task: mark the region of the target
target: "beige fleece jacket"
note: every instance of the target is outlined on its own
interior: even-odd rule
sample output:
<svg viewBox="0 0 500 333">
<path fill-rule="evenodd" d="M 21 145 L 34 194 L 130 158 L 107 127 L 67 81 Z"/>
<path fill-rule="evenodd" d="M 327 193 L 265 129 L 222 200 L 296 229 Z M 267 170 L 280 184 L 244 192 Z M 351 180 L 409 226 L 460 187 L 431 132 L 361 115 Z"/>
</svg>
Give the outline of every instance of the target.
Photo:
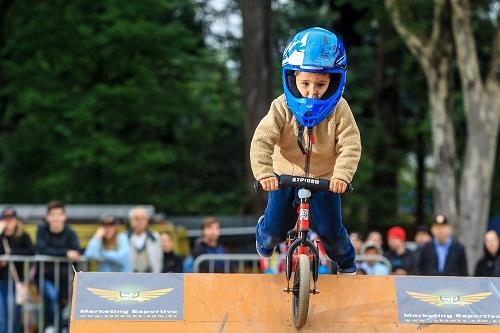
<svg viewBox="0 0 500 333">
<path fill-rule="evenodd" d="M 255 179 L 259 180 L 279 174 L 286 174 L 298 176 L 304 176 L 305 157 L 296 143 L 299 129 L 297 120 L 289 110 L 284 95 L 281 95 L 272 102 L 269 112 L 260 122 L 256 129 L 251 143 L 250 152 L 251 166 Z M 309 176 L 327 179 L 337 178 L 350 183 L 356 171 L 361 154 L 361 144 L 360 133 L 346 99 L 341 98 L 332 114 L 318 125 L 313 128 L 314 143 L 312 147 Z M 307 131 L 304 131 L 304 149 L 308 144 Z"/>
</svg>

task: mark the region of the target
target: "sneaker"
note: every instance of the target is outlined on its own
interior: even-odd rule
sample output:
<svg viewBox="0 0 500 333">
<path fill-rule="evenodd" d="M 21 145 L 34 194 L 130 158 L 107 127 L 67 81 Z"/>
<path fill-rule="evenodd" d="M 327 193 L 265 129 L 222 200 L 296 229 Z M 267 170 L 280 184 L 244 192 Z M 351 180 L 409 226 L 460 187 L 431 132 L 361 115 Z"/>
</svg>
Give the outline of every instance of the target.
<svg viewBox="0 0 500 333">
<path fill-rule="evenodd" d="M 258 244 L 257 240 L 256 243 L 256 250 L 257 252 L 261 257 L 268 258 L 272 256 L 274 252 L 274 247 L 273 249 L 269 249 L 262 246 Z M 259 219 L 257 224 L 261 223 L 262 219 L 263 221 L 264 216 L 261 216 Z"/>
<path fill-rule="evenodd" d="M 353 266 L 355 267 L 343 268 L 338 267 L 337 271 L 337 275 L 356 275 L 357 271 L 357 266 Z"/>
<path fill-rule="evenodd" d="M 260 246 L 256 240 L 256 250 L 257 252 L 261 257 L 268 258 L 272 256 L 274 252 L 274 249 L 270 249 Z"/>
</svg>

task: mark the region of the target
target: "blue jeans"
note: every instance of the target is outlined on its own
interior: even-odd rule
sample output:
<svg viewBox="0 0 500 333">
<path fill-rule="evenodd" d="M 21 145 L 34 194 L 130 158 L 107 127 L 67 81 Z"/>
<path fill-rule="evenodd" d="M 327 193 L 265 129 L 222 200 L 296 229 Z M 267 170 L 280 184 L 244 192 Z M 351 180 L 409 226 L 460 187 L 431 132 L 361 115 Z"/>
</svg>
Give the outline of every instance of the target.
<svg viewBox="0 0 500 333">
<path fill-rule="evenodd" d="M 10 332 L 14 333 L 18 332 L 18 330 L 20 307 L 15 302 L 15 288 L 14 281 L 12 281 L 11 292 L 9 296 L 8 289 L 8 280 L 0 280 L 0 333 L 5 333 L 9 332 L 9 322 L 10 324 Z M 9 310 L 9 303 L 12 308 Z M 11 316 L 9 319 L 9 315 Z"/>
<path fill-rule="evenodd" d="M 61 331 L 62 327 L 61 328 L 62 322 L 62 314 L 61 303 L 59 297 L 59 293 L 56 288 L 53 282 L 49 280 L 44 280 L 43 288 L 44 304 L 44 317 L 45 327 L 52 326 L 56 326 L 55 319 L 55 314 L 57 310 L 59 314 L 59 332 Z"/>
<path fill-rule="evenodd" d="M 310 201 L 310 218 L 312 222 L 312 227 L 318 234 L 324 246 L 326 252 L 329 257 L 339 265 L 339 267 L 345 269 L 355 267 L 355 252 L 345 228 L 342 223 L 341 208 L 341 199 L 339 194 L 331 192 L 313 192 Z M 297 190 L 289 188 L 280 188 L 279 190 L 268 193 L 268 203 L 264 213 L 264 219 L 257 225 L 256 238 L 258 244 L 266 248 L 271 249 L 275 247 L 284 240 L 288 231 L 294 228 L 297 219 L 296 206 L 296 197 Z"/>
</svg>

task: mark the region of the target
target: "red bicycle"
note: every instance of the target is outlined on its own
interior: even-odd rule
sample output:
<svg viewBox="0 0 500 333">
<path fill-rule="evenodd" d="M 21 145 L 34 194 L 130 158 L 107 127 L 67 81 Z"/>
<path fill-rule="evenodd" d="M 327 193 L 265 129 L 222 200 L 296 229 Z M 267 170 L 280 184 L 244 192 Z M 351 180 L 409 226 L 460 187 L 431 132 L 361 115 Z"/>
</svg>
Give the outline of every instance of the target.
<svg viewBox="0 0 500 333">
<path fill-rule="evenodd" d="M 289 232 L 286 242 L 286 258 L 285 271 L 287 282 L 287 287 L 282 290 L 285 292 L 292 293 L 292 313 L 294 325 L 297 329 L 304 326 L 307 320 L 309 305 L 309 298 L 310 294 L 319 294 L 317 287 L 317 282 L 319 274 L 319 266 L 320 262 L 318 246 L 320 240 L 316 239 L 312 241 L 308 239 L 309 226 L 311 221 L 310 206 L 310 198 L 312 195 L 312 191 L 329 191 L 329 180 L 314 178 L 285 175 L 278 176 L 278 183 L 280 187 L 287 187 L 298 188 L 297 224 L 295 228 Z M 258 180 L 255 184 L 256 189 L 262 189 Z M 293 273 L 293 283 L 292 288 L 289 284 Z M 352 190 L 351 184 L 349 184 L 347 192 Z M 313 286 L 311 290 L 311 271 Z"/>
</svg>

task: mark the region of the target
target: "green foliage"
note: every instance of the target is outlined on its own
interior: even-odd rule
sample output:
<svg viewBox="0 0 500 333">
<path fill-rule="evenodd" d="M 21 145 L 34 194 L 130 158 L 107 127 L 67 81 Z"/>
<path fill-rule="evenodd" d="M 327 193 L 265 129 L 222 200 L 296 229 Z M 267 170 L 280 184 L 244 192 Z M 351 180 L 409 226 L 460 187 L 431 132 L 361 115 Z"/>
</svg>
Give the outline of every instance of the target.
<svg viewBox="0 0 500 333">
<path fill-rule="evenodd" d="M 6 130 L 1 141 L 4 154 L 0 170 L 0 200 L 7 202 L 45 202 L 53 198 L 60 198 L 70 203 L 150 203 L 170 213 L 237 213 L 243 205 L 244 156 L 242 127 L 243 121 L 237 85 L 213 50 L 204 44 L 201 22 L 195 19 L 195 6 L 189 2 L 181 0 L 150 0 L 129 2 L 85 0 L 65 1 L 16 1 L 7 16 L 6 41 L 0 64 L 7 84 L 0 92 L 7 103 L 1 122 Z"/>
</svg>

